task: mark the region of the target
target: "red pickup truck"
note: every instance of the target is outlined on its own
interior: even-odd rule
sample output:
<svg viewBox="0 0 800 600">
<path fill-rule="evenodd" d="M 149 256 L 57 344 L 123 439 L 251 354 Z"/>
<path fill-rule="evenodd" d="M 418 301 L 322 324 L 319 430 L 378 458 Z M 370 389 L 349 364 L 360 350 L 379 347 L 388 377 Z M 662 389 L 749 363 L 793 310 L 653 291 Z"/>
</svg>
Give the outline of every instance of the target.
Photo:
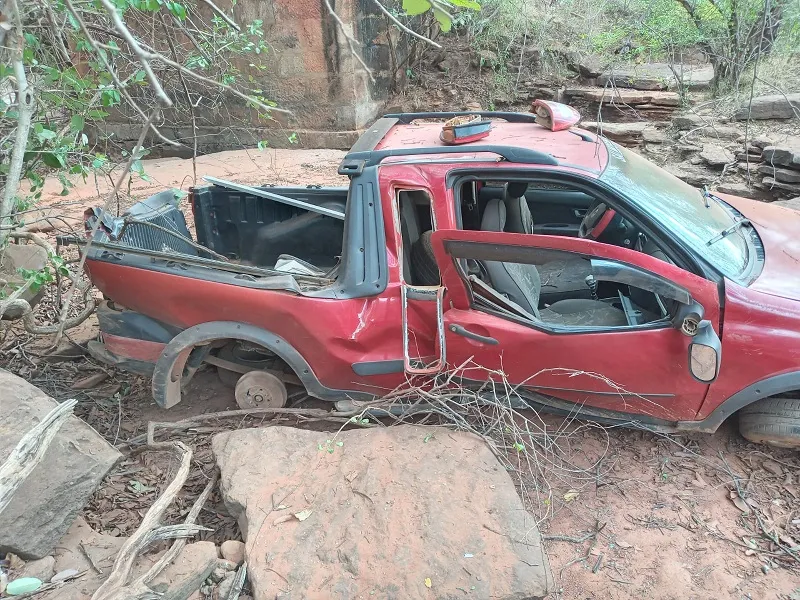
<svg viewBox="0 0 800 600">
<path fill-rule="evenodd" d="M 387 114 L 365 132 L 342 161 L 339 172 L 350 177 L 350 188 L 251 188 L 228 183 L 194 188 L 189 195 L 197 235 L 193 240 L 170 191 L 147 199 L 116 220 L 98 209 L 87 212 L 87 227 L 100 226 L 87 252 L 87 271 L 108 300 L 99 311 L 102 338 L 90 348 L 96 358 L 151 376 L 154 399 L 166 409 L 180 401 L 182 385 L 206 362 L 236 385 L 240 405 L 283 406 L 289 385 L 302 385 L 309 395 L 325 400 L 368 399 L 400 385 L 407 377 L 458 369 L 460 384 L 505 377 L 528 405 L 608 423 L 634 424 L 651 429 L 711 432 L 736 412 L 742 434 L 751 441 L 800 446 L 800 214 L 791 210 L 692 188 L 633 152 L 576 126 L 555 131 L 531 113 L 469 113 L 491 121 L 490 129 L 468 143 L 450 146 L 441 141 L 442 121 L 462 113 Z"/>
</svg>

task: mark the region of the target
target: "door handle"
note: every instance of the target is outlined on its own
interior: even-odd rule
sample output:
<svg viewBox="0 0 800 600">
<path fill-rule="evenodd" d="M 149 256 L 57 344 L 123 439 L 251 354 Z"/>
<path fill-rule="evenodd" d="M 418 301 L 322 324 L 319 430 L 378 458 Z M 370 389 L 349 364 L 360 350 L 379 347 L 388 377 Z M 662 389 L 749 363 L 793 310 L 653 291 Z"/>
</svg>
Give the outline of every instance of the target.
<svg viewBox="0 0 800 600">
<path fill-rule="evenodd" d="M 485 344 L 492 345 L 498 345 L 499 341 L 492 337 L 484 336 L 471 332 L 460 325 L 456 324 L 451 324 L 449 327 L 450 331 L 454 333 Z"/>
<path fill-rule="evenodd" d="M 587 214 L 588 210 L 589 209 L 573 209 L 573 213 L 576 218 L 581 218 L 581 219 Z"/>
</svg>

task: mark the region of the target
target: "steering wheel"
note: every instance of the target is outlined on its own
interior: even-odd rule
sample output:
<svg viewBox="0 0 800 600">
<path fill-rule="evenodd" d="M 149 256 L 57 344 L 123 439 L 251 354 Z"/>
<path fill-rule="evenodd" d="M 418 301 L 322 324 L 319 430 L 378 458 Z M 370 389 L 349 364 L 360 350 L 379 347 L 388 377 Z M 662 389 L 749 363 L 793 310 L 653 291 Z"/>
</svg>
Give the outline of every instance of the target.
<svg viewBox="0 0 800 600">
<path fill-rule="evenodd" d="M 603 233 L 613 219 L 616 214 L 616 210 L 609 208 L 605 203 L 601 202 L 589 209 L 580 224 L 578 234 L 580 238 L 585 238 L 595 240 Z"/>
</svg>

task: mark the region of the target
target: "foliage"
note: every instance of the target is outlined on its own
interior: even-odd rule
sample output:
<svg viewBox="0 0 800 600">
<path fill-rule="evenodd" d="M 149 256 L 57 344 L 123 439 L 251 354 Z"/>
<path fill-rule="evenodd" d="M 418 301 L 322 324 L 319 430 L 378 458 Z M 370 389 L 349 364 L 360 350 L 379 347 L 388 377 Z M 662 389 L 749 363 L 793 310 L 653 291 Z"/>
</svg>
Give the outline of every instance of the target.
<svg viewBox="0 0 800 600">
<path fill-rule="evenodd" d="M 558 0 L 484 0 L 481 14 L 460 13 L 456 25 L 472 36 L 476 50 L 490 50 L 498 55 L 498 64 L 507 64 L 517 56 L 522 44 L 539 50 L 543 58 L 595 54 L 613 62 L 633 61 L 680 60 L 681 55 L 699 48 L 718 66 L 721 77 L 736 81 L 758 55 L 772 51 L 787 54 L 800 52 L 800 2 L 796 0 L 771 0 L 763 48 L 758 48 L 764 21 L 765 0 Z"/>
<path fill-rule="evenodd" d="M 63 0 L 47 0 L 41 3 L 20 3 L 24 33 L 23 63 L 36 97 L 36 108 L 24 158 L 23 177 L 29 184 L 17 192 L 16 210 L 23 210 L 35 204 L 42 195 L 45 174 L 55 175 L 62 184 L 62 195 L 66 195 L 76 178 L 106 177 L 116 165 L 109 156 L 128 157 L 124 147 L 113 137 L 104 134 L 106 122 L 113 116 L 123 115 L 141 121 L 144 110 L 156 105 L 158 100 L 141 62 L 115 29 L 110 16 L 99 1 L 71 5 Z M 243 89 L 248 94 L 258 98 L 262 90 L 246 88 L 254 81 L 236 65 L 249 64 L 249 71 L 257 72 L 265 67 L 257 61 L 268 52 L 261 21 L 255 21 L 238 31 L 216 14 L 208 18 L 208 10 L 201 10 L 202 3 L 161 0 L 114 0 L 113 5 L 132 32 L 145 31 L 157 23 L 174 45 L 176 62 L 207 79 Z M 212 112 L 224 105 L 226 95 L 213 85 L 192 80 L 187 82 L 174 68 L 160 71 L 160 79 L 168 96 L 176 101 L 172 112 L 188 112 L 190 108 Z M 0 100 L 0 162 L 0 184 L 6 178 L 15 137 L 16 106 Z M 15 89 L 12 68 L 4 63 L 0 68 L 0 86 L 4 89 Z M 148 152 L 140 148 L 131 169 L 135 176 L 146 178 L 140 159 Z M 173 54 L 169 47 L 157 48 L 167 57 Z M 60 24 L 64 27 L 42 27 L 44 23 Z M 96 45 L 87 36 L 87 29 L 95 39 Z M 137 38 L 140 45 L 149 51 L 143 41 Z"/>
<path fill-rule="evenodd" d="M 474 0 L 403 0 L 403 9 L 408 16 L 414 16 L 422 14 L 430 10 L 438 22 L 443 32 L 449 32 L 452 27 L 454 18 L 452 13 L 454 8 L 464 8 L 479 11 L 481 8 L 481 4 Z"/>
</svg>

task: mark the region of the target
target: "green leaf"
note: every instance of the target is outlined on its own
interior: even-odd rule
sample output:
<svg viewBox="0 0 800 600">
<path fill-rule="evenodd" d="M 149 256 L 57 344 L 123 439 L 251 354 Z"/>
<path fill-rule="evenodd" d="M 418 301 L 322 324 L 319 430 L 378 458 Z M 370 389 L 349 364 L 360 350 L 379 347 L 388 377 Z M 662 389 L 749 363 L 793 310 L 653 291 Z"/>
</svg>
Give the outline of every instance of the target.
<svg viewBox="0 0 800 600">
<path fill-rule="evenodd" d="M 51 152 L 46 152 L 41 154 L 42 161 L 49 167 L 58 169 L 66 166 L 63 156 L 59 154 Z"/>
<path fill-rule="evenodd" d="M 101 102 L 102 106 L 110 107 L 120 103 L 121 98 L 120 93 L 116 90 L 112 89 L 108 89 L 103 91 L 101 95 Z"/>
<path fill-rule="evenodd" d="M 35 132 L 40 142 L 52 140 L 56 138 L 57 136 L 56 132 L 46 128 L 42 127 Z"/>
<path fill-rule="evenodd" d="M 85 123 L 83 116 L 77 114 L 73 115 L 70 121 L 70 132 L 77 133 L 83 130 Z"/>
<path fill-rule="evenodd" d="M 433 12 L 436 19 L 439 23 L 441 30 L 446 33 L 449 32 L 452 26 L 452 16 L 448 13 L 440 8 L 434 6 Z"/>
<path fill-rule="evenodd" d="M 407 15 L 412 16 L 421 14 L 425 12 L 431 8 L 431 2 L 428 0 L 403 0 L 403 9 Z"/>
<path fill-rule="evenodd" d="M 474 0 L 448 0 L 450 4 L 460 7 L 475 10 L 481 10 L 481 5 Z"/>
</svg>

